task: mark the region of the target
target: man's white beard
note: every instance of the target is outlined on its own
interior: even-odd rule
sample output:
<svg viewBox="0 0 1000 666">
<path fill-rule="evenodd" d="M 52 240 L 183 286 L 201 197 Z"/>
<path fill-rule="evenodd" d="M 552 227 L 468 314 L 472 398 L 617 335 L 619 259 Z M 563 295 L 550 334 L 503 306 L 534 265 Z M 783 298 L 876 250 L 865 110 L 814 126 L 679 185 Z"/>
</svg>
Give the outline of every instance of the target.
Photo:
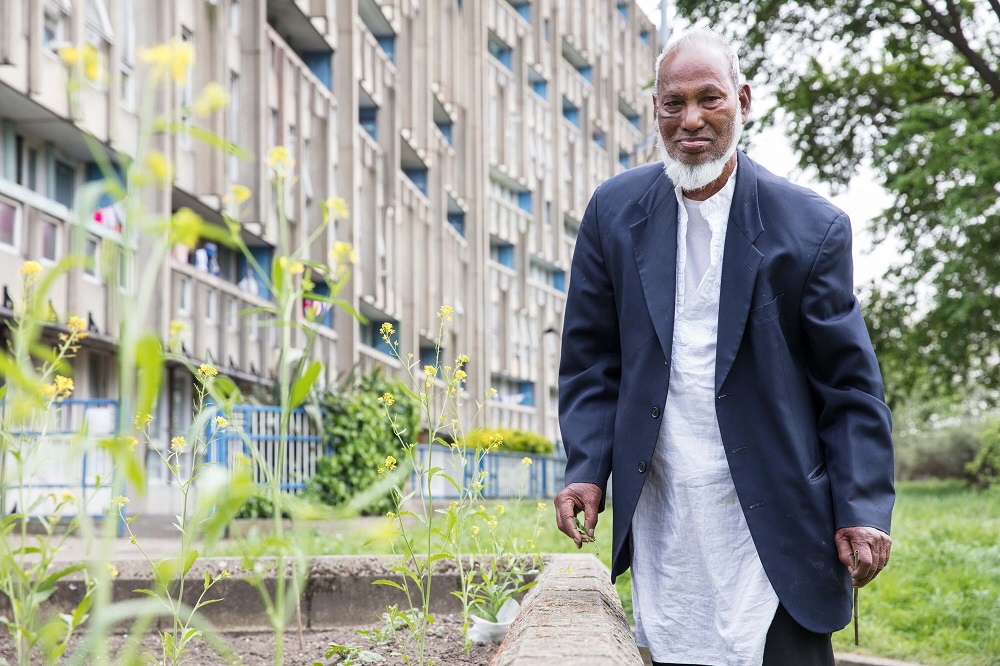
<svg viewBox="0 0 1000 666">
<path fill-rule="evenodd" d="M 693 192 L 704 188 L 720 177 L 726 165 L 734 154 L 742 134 L 743 127 L 738 114 L 734 117 L 732 137 L 734 138 L 722 157 L 699 165 L 691 166 L 683 163 L 671 157 L 667 151 L 663 137 L 657 133 L 657 147 L 664 166 L 664 170 L 669 179 L 684 192 Z"/>
</svg>

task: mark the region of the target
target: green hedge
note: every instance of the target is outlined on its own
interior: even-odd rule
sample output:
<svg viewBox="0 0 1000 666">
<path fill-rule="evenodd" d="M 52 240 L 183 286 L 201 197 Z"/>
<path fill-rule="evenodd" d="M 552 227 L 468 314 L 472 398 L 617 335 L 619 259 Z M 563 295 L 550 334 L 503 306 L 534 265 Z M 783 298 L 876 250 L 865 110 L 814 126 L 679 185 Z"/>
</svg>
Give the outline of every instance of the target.
<svg viewBox="0 0 1000 666">
<path fill-rule="evenodd" d="M 497 428 L 480 428 L 471 432 L 465 439 L 465 445 L 469 447 L 484 448 L 488 446 L 491 438 L 498 434 L 503 438 L 502 444 L 499 450 L 509 452 L 521 452 L 542 455 L 552 455 L 555 450 L 555 444 L 540 434 L 520 430 Z"/>
<path fill-rule="evenodd" d="M 980 448 L 975 458 L 967 464 L 965 470 L 973 484 L 984 489 L 1000 482 L 1000 422 L 995 422 L 984 430 L 980 435 Z"/>
</svg>

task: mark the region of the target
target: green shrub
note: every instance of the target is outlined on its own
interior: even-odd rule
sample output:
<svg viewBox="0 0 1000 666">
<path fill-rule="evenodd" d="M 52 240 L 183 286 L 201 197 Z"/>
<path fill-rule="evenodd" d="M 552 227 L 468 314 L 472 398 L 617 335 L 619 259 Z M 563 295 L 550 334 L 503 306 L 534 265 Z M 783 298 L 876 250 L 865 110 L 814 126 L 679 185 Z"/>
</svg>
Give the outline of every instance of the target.
<svg viewBox="0 0 1000 666">
<path fill-rule="evenodd" d="M 966 465 L 965 469 L 973 484 L 982 488 L 987 488 L 994 484 L 1000 483 L 1000 422 L 995 422 L 980 434 L 980 448 L 974 459 Z"/>
<path fill-rule="evenodd" d="M 269 498 L 257 495 L 253 495 L 247 500 L 236 514 L 235 518 L 242 519 L 258 519 L 273 518 L 274 514 L 273 503 Z M 283 518 L 290 518 L 291 516 L 287 508 L 282 508 Z"/>
<path fill-rule="evenodd" d="M 966 467 L 976 456 L 981 447 L 980 440 L 981 425 L 970 420 L 958 425 L 938 430 L 926 430 L 896 438 L 895 445 L 896 476 L 897 480 L 960 479 L 966 477 Z"/>
<path fill-rule="evenodd" d="M 467 447 L 486 448 L 489 444 L 490 438 L 498 434 L 504 439 L 499 450 L 509 452 L 521 452 L 542 455 L 552 455 L 555 450 L 555 444 L 539 434 L 520 430 L 480 428 L 473 431 L 466 437 L 465 442 Z"/>
<path fill-rule="evenodd" d="M 400 458 L 400 443 L 393 433 L 378 398 L 385 393 L 402 394 L 398 382 L 387 380 L 378 371 L 364 376 L 355 384 L 351 378 L 338 390 L 327 393 L 320 400 L 324 441 L 333 453 L 318 460 L 315 474 L 309 479 L 307 487 L 310 496 L 328 505 L 340 505 L 357 496 L 380 480 L 377 469 L 389 455 Z M 419 415 L 413 401 L 397 399 L 391 408 L 399 425 L 406 430 L 405 438 L 413 440 L 419 427 Z M 361 513 L 382 514 L 394 508 L 387 488 L 386 494 L 372 501 Z"/>
</svg>

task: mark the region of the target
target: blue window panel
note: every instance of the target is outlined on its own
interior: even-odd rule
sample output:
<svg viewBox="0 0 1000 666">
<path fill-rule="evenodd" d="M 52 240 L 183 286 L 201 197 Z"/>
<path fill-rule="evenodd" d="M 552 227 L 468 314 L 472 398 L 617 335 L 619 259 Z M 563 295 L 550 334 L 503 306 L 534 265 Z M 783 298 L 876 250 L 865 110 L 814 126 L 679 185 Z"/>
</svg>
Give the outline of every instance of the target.
<svg viewBox="0 0 1000 666">
<path fill-rule="evenodd" d="M 465 213 L 449 213 L 447 217 L 448 221 L 461 235 L 465 235 Z"/>
<path fill-rule="evenodd" d="M 542 80 L 531 82 L 531 86 L 535 93 L 539 95 L 543 99 L 547 99 L 547 81 Z"/>
<path fill-rule="evenodd" d="M 452 133 L 453 124 L 449 122 L 444 122 L 440 123 L 436 123 L 438 128 L 450 144 L 454 144 L 453 137 L 453 131 Z"/>
<path fill-rule="evenodd" d="M 332 59 L 333 53 L 328 51 L 314 51 L 312 52 L 304 52 L 300 54 L 305 64 L 328 90 L 332 90 Z"/>
<path fill-rule="evenodd" d="M 623 19 L 628 19 L 628 6 L 626 2 L 621 2 L 616 6 L 619 12 Z"/>
<path fill-rule="evenodd" d="M 421 370 L 423 366 L 429 366 L 436 367 L 437 359 L 437 353 L 435 347 L 431 346 L 421 346 L 419 351 Z"/>
<path fill-rule="evenodd" d="M 530 23 L 531 19 L 530 12 L 531 14 L 531 9 L 530 4 L 526 3 L 514 7 L 520 16 Z"/>
<path fill-rule="evenodd" d="M 601 133 L 594 133 L 593 136 L 593 140 L 595 144 L 602 148 L 606 148 L 606 135 Z"/>
<path fill-rule="evenodd" d="M 377 119 L 378 107 L 372 106 L 368 107 L 361 107 L 359 110 L 359 125 L 376 141 L 378 140 L 377 131 Z"/>
<path fill-rule="evenodd" d="M 549 41 L 550 27 L 550 19 L 545 18 L 543 22 L 543 39 L 547 42 Z"/>
<path fill-rule="evenodd" d="M 515 268 L 515 261 L 514 246 L 509 244 L 503 244 L 501 245 L 493 245 L 491 248 L 491 259 L 509 268 Z"/>
<path fill-rule="evenodd" d="M 640 38 L 643 43 L 648 46 L 650 43 L 650 35 L 648 30 L 644 29 L 640 31 Z"/>
<path fill-rule="evenodd" d="M 381 327 L 383 323 L 391 323 L 396 332 L 389 339 L 398 341 L 402 334 L 398 321 L 383 317 L 376 320 L 371 318 L 368 324 L 361 325 L 361 333 L 360 338 L 362 342 L 379 351 L 389 355 L 394 355 L 392 346 L 383 339 L 381 333 Z"/>
<path fill-rule="evenodd" d="M 532 203 L 532 194 L 530 191 L 518 192 L 518 204 L 521 209 L 529 213 L 533 212 Z"/>
<path fill-rule="evenodd" d="M 250 252 L 262 271 L 263 275 L 257 271 L 251 266 L 249 270 L 253 272 L 253 276 L 257 283 L 258 289 L 258 295 L 263 298 L 270 300 L 271 296 L 268 286 L 270 279 L 270 274 L 273 250 L 269 247 L 251 247 Z M 241 262 L 240 275 L 241 277 L 247 273 L 246 259 Z"/>
<path fill-rule="evenodd" d="M 579 111 L 576 107 L 564 100 L 563 109 L 563 116 L 577 127 L 580 127 Z"/>
<path fill-rule="evenodd" d="M 628 121 L 636 128 L 638 129 L 640 124 L 640 119 L 638 115 L 631 115 L 627 117 Z"/>
<path fill-rule="evenodd" d="M 552 203 L 549 201 L 545 201 L 545 225 L 552 225 Z"/>
<path fill-rule="evenodd" d="M 619 162 L 625 169 L 629 168 L 630 164 L 630 155 L 623 152 L 619 154 Z"/>
<path fill-rule="evenodd" d="M 307 298 L 303 298 L 303 309 L 304 311 L 311 307 L 314 307 L 321 312 L 314 321 L 327 327 L 332 327 L 333 319 L 333 314 L 331 305 L 321 300 L 315 300 Z M 330 291 L 329 286 L 325 281 L 321 281 L 311 291 L 318 296 L 330 296 Z"/>
<path fill-rule="evenodd" d="M 535 406 L 535 398 L 534 394 L 535 390 L 534 382 L 526 381 L 519 382 L 519 392 L 522 398 L 521 405 L 531 407 Z"/>
<path fill-rule="evenodd" d="M 395 35 L 377 37 L 378 44 L 387 55 L 392 63 L 396 63 L 395 48 Z"/>
<path fill-rule="evenodd" d="M 557 270 L 552 272 L 552 286 L 556 289 L 560 291 L 565 291 L 565 271 L 561 270 Z"/>
<path fill-rule="evenodd" d="M 490 53 L 508 69 L 512 69 L 512 49 L 500 42 L 490 41 L 488 48 Z"/>
<path fill-rule="evenodd" d="M 415 168 L 411 169 L 404 169 L 404 172 L 407 176 L 417 187 L 423 194 L 427 195 L 427 182 L 428 170 L 425 168 Z"/>
<path fill-rule="evenodd" d="M 588 66 L 578 68 L 578 71 L 587 81 L 592 83 L 593 81 L 592 67 Z"/>
<path fill-rule="evenodd" d="M 100 181 L 104 179 L 104 174 L 96 162 L 89 162 L 85 164 L 85 175 L 84 177 L 86 182 Z M 104 208 L 117 202 L 108 192 L 102 192 L 96 204 L 96 208 Z M 124 183 L 125 178 L 121 166 L 113 163 L 112 167 L 119 180 Z"/>
<path fill-rule="evenodd" d="M 462 0 L 456 0 L 456 5 L 459 10 L 461 10 L 463 5 Z"/>
</svg>

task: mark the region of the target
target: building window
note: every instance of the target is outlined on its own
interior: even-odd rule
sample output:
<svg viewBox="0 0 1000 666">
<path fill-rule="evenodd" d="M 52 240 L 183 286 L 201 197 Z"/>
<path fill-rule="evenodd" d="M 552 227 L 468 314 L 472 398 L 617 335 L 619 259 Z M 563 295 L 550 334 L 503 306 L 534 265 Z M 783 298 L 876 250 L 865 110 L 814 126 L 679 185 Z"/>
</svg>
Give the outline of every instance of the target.
<svg viewBox="0 0 1000 666">
<path fill-rule="evenodd" d="M 359 108 L 359 124 L 369 135 L 373 140 L 378 141 L 377 130 L 377 121 L 378 107 L 374 106 L 365 106 Z"/>
<path fill-rule="evenodd" d="M 44 219 L 41 223 L 40 234 L 40 246 L 40 256 L 44 259 L 51 261 L 55 261 L 58 259 L 59 239 L 58 235 L 59 231 L 59 224 Z"/>
<path fill-rule="evenodd" d="M 460 235 L 465 235 L 465 214 L 461 212 L 456 213 L 448 213 L 447 217 L 448 221 Z"/>
<path fill-rule="evenodd" d="M 580 127 L 579 109 L 564 97 L 562 104 L 562 111 L 563 117 L 570 121 L 575 126 Z"/>
<path fill-rule="evenodd" d="M 85 246 L 85 256 L 84 273 L 95 278 L 98 274 L 100 246 L 99 240 L 94 236 L 88 236 Z"/>
<path fill-rule="evenodd" d="M 622 18 L 626 20 L 628 19 L 628 3 L 624 1 L 620 1 L 617 6 L 618 11 Z"/>
<path fill-rule="evenodd" d="M 44 11 L 42 40 L 44 46 L 53 53 L 57 48 L 70 42 L 70 26 L 71 4 L 68 0 L 46 0 Z"/>
<path fill-rule="evenodd" d="M 229 91 L 230 97 L 228 111 L 227 133 L 229 142 L 234 145 L 238 144 L 239 138 L 240 105 L 239 98 L 239 75 L 235 72 L 230 71 Z M 231 183 L 236 183 L 238 180 L 239 159 L 235 153 L 230 153 L 227 159 L 228 177 Z"/>
<path fill-rule="evenodd" d="M 630 157 L 629 153 L 625 152 L 619 152 L 619 164 L 624 168 L 628 169 L 630 166 Z"/>
<path fill-rule="evenodd" d="M 190 314 L 191 298 L 191 283 L 189 278 L 185 277 L 180 277 L 178 285 L 178 302 L 177 309 L 179 314 L 186 315 Z"/>
<path fill-rule="evenodd" d="M 428 193 L 428 170 L 425 168 L 404 168 L 403 170 L 405 174 L 417 188 L 421 192 L 426 196 Z"/>
<path fill-rule="evenodd" d="M 491 33 L 489 38 L 488 47 L 489 53 L 494 57 L 509 70 L 513 70 L 512 55 L 512 48 L 497 37 Z"/>
<path fill-rule="evenodd" d="M 118 250 L 119 286 L 122 292 L 131 292 L 133 283 L 133 269 L 134 263 L 132 254 L 124 248 L 119 246 Z"/>
<path fill-rule="evenodd" d="M 649 46 L 650 44 L 650 34 L 648 30 L 642 29 L 640 32 L 640 38 L 644 45 Z"/>
<path fill-rule="evenodd" d="M 54 165 L 54 171 L 55 179 L 53 197 L 56 201 L 69 208 L 73 207 L 75 192 L 76 171 L 73 165 L 60 159 L 56 159 Z"/>
<path fill-rule="evenodd" d="M 547 81 L 543 79 L 541 80 L 536 80 L 531 82 L 531 87 L 533 91 L 543 99 L 547 101 Z"/>
<path fill-rule="evenodd" d="M 601 148 L 606 148 L 606 134 L 599 132 L 595 132 L 592 136 L 594 143 Z"/>
<path fill-rule="evenodd" d="M 390 35 L 375 36 L 380 47 L 386 54 L 391 63 L 396 63 L 395 46 L 395 35 L 389 34 Z"/>
<path fill-rule="evenodd" d="M 135 15 L 135 0 L 119 0 L 118 8 L 119 14 L 120 51 L 121 56 L 120 69 L 120 96 L 122 104 L 128 109 L 134 108 L 135 102 L 135 74 L 134 70 L 136 58 L 135 33 L 136 26 Z"/>
<path fill-rule="evenodd" d="M 235 298 L 230 298 L 228 301 L 227 328 L 228 332 L 235 333 L 238 331 L 239 317 L 239 301 Z"/>
<path fill-rule="evenodd" d="M 20 232 L 20 207 L 14 205 L 0 198 L 0 245 L 17 248 Z"/>
<path fill-rule="evenodd" d="M 217 319 L 217 298 L 216 291 L 213 289 L 206 290 L 205 309 L 205 319 L 207 323 L 212 324 L 216 323 Z"/>
<path fill-rule="evenodd" d="M 490 246 L 490 257 L 493 261 L 509 268 L 515 268 L 515 255 L 514 246 L 508 243 L 496 242 Z"/>
<path fill-rule="evenodd" d="M 249 314 L 248 339 L 252 341 L 257 341 L 259 336 L 259 320 L 257 312 L 252 312 Z"/>
<path fill-rule="evenodd" d="M 240 30 L 240 6 L 238 0 L 230 0 L 229 9 L 229 31 L 234 34 L 239 34 Z"/>
</svg>

